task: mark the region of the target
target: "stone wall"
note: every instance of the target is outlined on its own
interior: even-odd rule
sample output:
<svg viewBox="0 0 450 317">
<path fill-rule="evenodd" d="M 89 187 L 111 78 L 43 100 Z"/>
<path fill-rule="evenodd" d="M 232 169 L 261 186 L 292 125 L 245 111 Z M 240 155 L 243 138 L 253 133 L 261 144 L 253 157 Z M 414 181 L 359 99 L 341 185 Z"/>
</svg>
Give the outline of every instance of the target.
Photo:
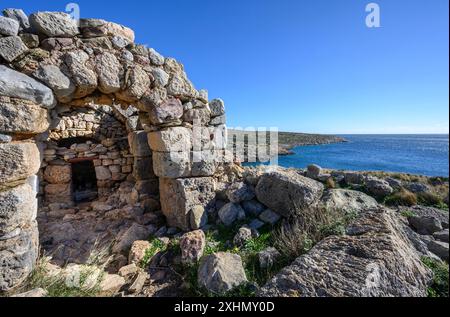
<svg viewBox="0 0 450 317">
<path fill-rule="evenodd" d="M 115 108 L 127 129 L 130 152 L 133 156 L 133 175 L 136 181 L 135 189 L 144 203 L 160 195 L 162 213 L 166 216 L 168 224 L 186 230 L 204 225 L 209 207 L 214 201 L 218 184 L 214 176 L 226 159 L 226 134 L 224 105 L 220 99 L 209 102 L 206 90 L 197 91 L 187 77 L 183 65 L 172 58 L 165 58 L 153 49 L 134 43 L 134 32 L 126 27 L 99 19 L 80 19 L 79 24 L 64 13 L 50 12 L 38 12 L 27 17 L 22 10 L 10 10 L 0 19 L 0 291 L 7 291 L 19 285 L 31 271 L 37 255 L 37 229 L 35 221 L 36 195 L 38 191 L 37 176 L 42 157 L 46 158 L 44 165 L 55 159 L 78 155 L 90 155 L 100 144 L 107 149 L 107 153 L 116 153 L 105 142 L 113 137 L 105 132 L 106 139 L 93 147 L 84 144 L 58 154 L 58 149 L 50 146 L 43 150 L 42 142 L 67 136 L 83 134 L 109 128 L 102 125 L 90 124 L 84 108 L 94 105 L 120 106 Z M 115 158 L 98 155 L 97 168 L 106 172 L 106 161 L 113 159 L 114 170 L 121 174 L 129 173 L 130 159 L 124 154 Z M 71 107 L 77 107 L 85 127 L 72 129 L 68 120 L 62 120 L 55 125 L 55 113 L 63 113 Z M 67 167 L 52 168 L 64 170 L 56 172 L 56 187 L 69 181 L 61 175 L 68 173 Z M 120 159 L 122 164 L 114 164 L 114 159 Z M 76 151 L 81 146 L 87 151 Z M 49 171 L 47 181 L 51 178 Z"/>
</svg>

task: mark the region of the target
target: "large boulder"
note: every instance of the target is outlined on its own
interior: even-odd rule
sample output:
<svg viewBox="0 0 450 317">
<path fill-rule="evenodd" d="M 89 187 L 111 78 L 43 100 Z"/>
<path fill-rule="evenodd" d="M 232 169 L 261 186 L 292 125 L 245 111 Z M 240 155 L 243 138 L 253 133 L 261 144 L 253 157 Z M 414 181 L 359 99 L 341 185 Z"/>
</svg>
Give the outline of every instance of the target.
<svg viewBox="0 0 450 317">
<path fill-rule="evenodd" d="M 37 105 L 22 103 L 14 103 L 0 101 L 0 133 L 20 134 L 31 135 L 42 133 L 48 130 L 50 124 L 47 110 Z"/>
<path fill-rule="evenodd" d="M 47 86 L 52 89 L 59 101 L 64 102 L 70 100 L 72 94 L 75 92 L 76 88 L 72 82 L 60 69 L 60 68 L 54 65 L 43 65 L 38 68 L 33 74 L 34 77 L 42 82 Z"/>
<path fill-rule="evenodd" d="M 51 89 L 45 86 L 34 79 L 7 67 L 3 65 L 0 65 L 0 95 L 1 95 L 28 100 L 47 108 L 53 108 L 56 104 L 54 96 Z"/>
<path fill-rule="evenodd" d="M 245 212 L 239 204 L 232 203 L 228 203 L 223 206 L 218 212 L 219 219 L 220 219 L 223 224 L 227 226 L 231 226 L 236 220 L 245 218 Z"/>
<path fill-rule="evenodd" d="M 34 175 L 39 171 L 41 159 L 39 150 L 35 143 L 27 142 L 21 142 L 19 143 L 5 143 L 7 144 L 0 143 L 0 189 L 4 183 L 5 184 L 19 182 L 24 182 L 30 176 Z"/>
<path fill-rule="evenodd" d="M 72 37 L 78 34 L 79 32 L 76 20 L 72 19 L 70 15 L 66 13 L 60 12 L 38 12 L 30 15 L 29 20 L 32 28 L 39 33 L 44 35 L 48 37 Z"/>
<path fill-rule="evenodd" d="M 330 210 L 341 211 L 348 213 L 354 212 L 358 213 L 364 210 L 377 207 L 378 205 L 377 201 L 373 198 L 361 192 L 353 190 L 341 189 L 329 189 L 324 195 L 321 200 L 322 203 L 325 208 Z"/>
<path fill-rule="evenodd" d="M 274 211 L 285 217 L 289 217 L 291 215 L 299 212 L 303 209 L 318 202 L 323 192 L 324 187 L 323 184 L 309 178 L 302 176 L 295 171 L 289 170 L 281 170 L 281 169 L 264 174 L 260 179 L 256 188 L 256 195 L 259 201 Z"/>
<path fill-rule="evenodd" d="M 196 178 L 182 178 L 178 179 L 160 178 L 159 181 L 161 209 L 167 221 L 169 226 L 177 227 L 183 230 L 191 230 L 191 210 L 196 206 L 200 206 L 204 207 L 204 213 L 213 208 L 215 195 L 216 185 L 215 180 L 211 177 L 198 177 Z"/>
<path fill-rule="evenodd" d="M 0 240 L 0 292 L 9 291 L 23 283 L 32 271 L 38 256 L 38 232 L 37 223 L 33 222 L 28 226 L 19 231 L 16 235 L 7 238 L 3 237 Z"/>
<path fill-rule="evenodd" d="M 16 20 L 19 24 L 19 30 L 28 30 L 30 27 L 29 21 L 28 17 L 22 9 L 8 8 L 3 10 L 3 15 L 8 18 L 10 18 Z"/>
<path fill-rule="evenodd" d="M 44 179 L 48 182 L 52 184 L 62 184 L 70 182 L 72 174 L 71 167 L 70 165 L 50 165 L 48 166 L 47 166 L 44 172 Z"/>
<path fill-rule="evenodd" d="M 405 234 L 404 225 L 393 211 L 381 208 L 365 211 L 347 228 L 347 236 L 331 236 L 321 241 L 308 253 L 298 258 L 289 266 L 285 268 L 267 283 L 259 292 L 259 296 L 289 296 L 312 297 L 320 296 L 341 297 L 363 297 L 367 296 L 384 297 L 423 297 L 427 295 L 427 289 L 433 275 L 423 264 L 420 257 Z"/>
<path fill-rule="evenodd" d="M 8 190 L 0 191 L 0 237 L 13 231 L 18 228 L 24 227 L 30 224 L 35 219 L 37 212 L 37 201 L 36 196 L 37 194 L 29 184 L 23 184 Z"/>
<path fill-rule="evenodd" d="M 190 152 L 184 152 L 153 152 L 152 161 L 153 159 L 153 168 L 155 175 L 161 178 L 176 178 L 187 177 L 191 176 L 191 167 Z"/>
<path fill-rule="evenodd" d="M 365 185 L 369 193 L 376 197 L 385 197 L 389 195 L 394 191 L 387 181 L 374 177 L 368 177 L 365 182 Z"/>
<path fill-rule="evenodd" d="M 126 39 L 129 43 L 133 43 L 135 38 L 134 31 L 126 27 L 112 22 L 108 22 L 104 20 L 98 19 L 80 19 L 80 27 L 83 37 L 89 38 L 92 37 L 97 37 L 110 36 L 108 37 L 118 36 Z"/>
<path fill-rule="evenodd" d="M 151 150 L 159 152 L 178 152 L 185 151 L 190 152 L 192 145 L 192 134 L 190 129 L 183 127 L 171 127 L 166 129 L 148 133 L 148 142 Z"/>
<path fill-rule="evenodd" d="M 436 232 L 442 231 L 443 228 L 440 221 L 435 217 L 431 216 L 414 216 L 416 215 L 408 217 L 408 221 L 411 226 L 420 234 L 425 235 L 431 235 Z"/>
<path fill-rule="evenodd" d="M 106 94 L 114 93 L 120 90 L 121 86 L 121 76 L 123 72 L 121 65 L 117 58 L 112 53 L 106 52 L 96 57 L 96 69 L 99 81 L 99 90 Z"/>
<path fill-rule="evenodd" d="M 19 22 L 13 19 L 7 17 L 1 16 L 0 17 L 0 35 L 7 36 L 13 36 L 17 35 L 19 28 Z"/>
<path fill-rule="evenodd" d="M 152 153 L 148 144 L 147 133 L 144 131 L 138 131 L 134 132 L 130 132 L 128 135 L 128 140 L 131 152 L 135 157 L 141 157 L 150 156 Z"/>
<path fill-rule="evenodd" d="M 28 50 L 27 46 L 23 43 L 22 39 L 18 36 L 12 36 L 8 37 L 0 37 L 0 57 L 1 57 L 8 62 L 12 62 L 17 58 Z"/>
<path fill-rule="evenodd" d="M 181 259 L 183 263 L 195 263 L 200 260 L 203 254 L 204 249 L 206 244 L 206 238 L 204 232 L 201 230 L 197 230 L 186 233 L 181 237 L 180 241 L 180 245 L 182 256 L 181 254 Z"/>
<path fill-rule="evenodd" d="M 200 286 L 204 287 L 209 291 L 216 294 L 223 294 L 242 284 L 247 282 L 247 280 L 240 255 L 230 253 L 220 252 L 218 253 L 203 257 L 200 263 L 198 271 L 198 282 Z"/>
<path fill-rule="evenodd" d="M 235 182 L 228 187 L 226 193 L 229 200 L 234 203 L 240 203 L 240 202 L 252 200 L 255 196 L 254 188 L 251 186 L 243 182 Z"/>
</svg>

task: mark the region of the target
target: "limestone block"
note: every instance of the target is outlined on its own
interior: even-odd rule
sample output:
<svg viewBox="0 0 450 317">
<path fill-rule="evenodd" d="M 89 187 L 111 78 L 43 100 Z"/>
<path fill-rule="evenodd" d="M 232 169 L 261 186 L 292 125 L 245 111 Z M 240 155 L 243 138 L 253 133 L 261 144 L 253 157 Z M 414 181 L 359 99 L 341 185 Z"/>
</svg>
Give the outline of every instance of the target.
<svg viewBox="0 0 450 317">
<path fill-rule="evenodd" d="M 49 128 L 49 120 L 47 110 L 37 105 L 27 104 L 13 104 L 0 101 L 0 133 L 23 134 L 30 134 L 28 135 L 43 133 Z"/>
<path fill-rule="evenodd" d="M 40 166 L 41 159 L 39 150 L 35 143 L 27 142 L 21 142 L 19 143 L 0 143 L 0 188 L 5 184 L 14 182 L 23 181 L 30 176 L 38 173 Z"/>
<path fill-rule="evenodd" d="M 191 175 L 190 152 L 153 152 L 153 168 L 155 175 L 159 177 L 170 178 L 174 178 L 187 177 Z"/>
<path fill-rule="evenodd" d="M 211 209 L 214 203 L 216 183 L 212 177 L 200 177 L 198 178 L 170 179 L 166 178 L 159 178 L 160 198 L 162 211 L 166 218 L 169 226 L 177 227 L 183 230 L 190 230 L 190 213 L 194 206 L 203 206 L 207 210 Z"/>
<path fill-rule="evenodd" d="M 33 269 L 38 255 L 38 231 L 36 222 L 32 222 L 28 227 L 24 228 L 13 237 L 5 238 L 4 236 L 0 238 L 0 291 L 9 291 L 23 283 Z"/>
<path fill-rule="evenodd" d="M 0 191 L 0 237 L 15 230 L 15 229 L 24 227 L 36 219 L 37 205 L 36 193 L 29 184 L 23 184 L 8 190 Z"/>
<path fill-rule="evenodd" d="M 144 180 L 152 178 L 155 178 L 155 175 L 153 171 L 153 167 L 152 158 L 150 157 L 134 157 L 133 175 L 136 180 Z"/>
<path fill-rule="evenodd" d="M 128 134 L 128 140 L 130 148 L 131 153 L 136 157 L 142 157 L 151 156 L 151 152 L 152 153 L 148 144 L 147 137 L 147 133 L 144 131 L 136 131 Z"/>
<path fill-rule="evenodd" d="M 70 182 L 72 177 L 71 176 L 71 166 L 69 165 L 51 165 L 47 166 L 44 172 L 44 179 L 48 182 L 52 184 L 64 184 Z"/>
<path fill-rule="evenodd" d="M 148 133 L 148 142 L 151 150 L 159 152 L 172 152 L 191 151 L 191 144 L 192 134 L 190 129 L 183 127 L 172 127 L 157 131 Z"/>
</svg>

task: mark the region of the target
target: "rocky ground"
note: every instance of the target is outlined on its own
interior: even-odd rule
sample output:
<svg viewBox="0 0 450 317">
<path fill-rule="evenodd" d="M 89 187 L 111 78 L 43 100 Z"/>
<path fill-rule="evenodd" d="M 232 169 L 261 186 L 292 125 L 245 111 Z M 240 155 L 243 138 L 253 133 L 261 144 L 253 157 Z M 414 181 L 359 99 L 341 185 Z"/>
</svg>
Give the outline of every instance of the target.
<svg viewBox="0 0 450 317">
<path fill-rule="evenodd" d="M 118 191 L 107 199 L 73 206 L 53 204 L 41 208 L 38 218 L 43 252 L 45 256 L 28 285 L 38 296 L 204 296 L 222 294 L 246 296 L 448 296 L 448 180 L 401 174 L 335 171 L 327 171 L 313 165 L 306 170 L 261 167 L 251 168 L 234 167 L 234 181 L 217 196 L 215 209 L 210 212 L 207 224 L 202 224 L 201 229 L 185 233 L 165 226 L 163 217 L 158 213 L 143 213 L 143 209 L 133 203 L 132 185 L 124 183 Z M 76 287 L 68 287 L 56 282 L 82 274 L 92 276 Z"/>
</svg>

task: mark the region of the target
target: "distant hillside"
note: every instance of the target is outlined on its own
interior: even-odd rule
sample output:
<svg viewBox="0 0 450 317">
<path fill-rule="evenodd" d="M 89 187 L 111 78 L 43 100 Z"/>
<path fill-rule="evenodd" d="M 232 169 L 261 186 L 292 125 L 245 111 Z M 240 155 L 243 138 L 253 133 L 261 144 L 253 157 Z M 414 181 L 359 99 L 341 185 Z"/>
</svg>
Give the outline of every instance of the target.
<svg viewBox="0 0 450 317">
<path fill-rule="evenodd" d="M 302 133 L 286 132 L 279 132 L 278 135 L 279 155 L 287 155 L 292 154 L 291 149 L 297 146 L 314 145 L 327 144 L 336 143 L 347 142 L 344 138 L 333 135 L 311 134 Z M 238 140 L 244 140 L 246 148 L 248 140 L 241 135 L 246 132 L 242 131 L 229 129 L 228 132 L 228 146 L 230 150 L 236 145 L 234 139 L 236 135 Z M 268 137 L 266 142 L 269 142 Z"/>
</svg>

